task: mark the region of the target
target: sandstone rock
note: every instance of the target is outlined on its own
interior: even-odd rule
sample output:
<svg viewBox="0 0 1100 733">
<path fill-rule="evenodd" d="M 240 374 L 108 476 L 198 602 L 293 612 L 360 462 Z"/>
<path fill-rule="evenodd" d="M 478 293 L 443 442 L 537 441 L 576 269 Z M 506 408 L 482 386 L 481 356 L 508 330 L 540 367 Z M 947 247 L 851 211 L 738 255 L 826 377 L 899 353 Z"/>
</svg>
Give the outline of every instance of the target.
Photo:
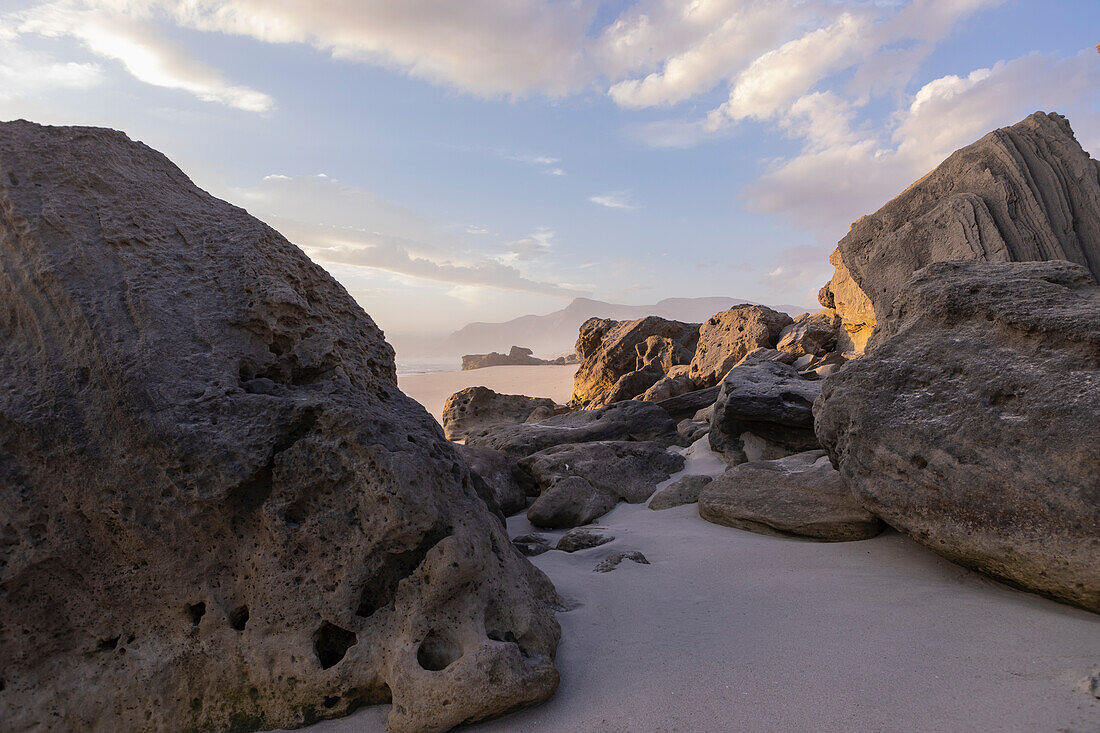
<svg viewBox="0 0 1100 733">
<path fill-rule="evenodd" d="M 690 376 L 698 387 L 703 388 L 716 385 L 742 358 L 755 349 L 763 347 L 774 347 L 781 332 L 792 320 L 788 315 L 760 305 L 739 305 L 712 317 L 699 328 L 698 342 L 690 367 Z"/>
<path fill-rule="evenodd" d="M 873 356 L 851 362 L 824 382 L 815 411 L 818 435 L 846 481 L 866 507 L 892 525 L 950 559 L 1021 586 L 1094 610 L 1100 610 L 1100 375 L 1100 292 L 1087 269 L 1067 263 L 969 263 L 936 263 L 918 271 L 896 300 L 891 317 L 876 334 Z"/>
<path fill-rule="evenodd" d="M 655 404 L 630 400 L 594 410 L 580 411 L 558 415 L 538 423 L 492 426 L 468 435 L 466 441 L 467 445 L 480 445 L 500 449 L 517 456 L 525 456 L 555 445 L 590 442 L 603 440 L 670 441 L 677 439 L 676 425 L 666 411 Z"/>
<path fill-rule="evenodd" d="M 837 315 L 841 320 L 841 327 L 837 332 L 837 348 L 841 353 L 850 358 L 862 355 L 866 348 L 867 342 L 874 330 L 877 321 L 872 301 L 852 277 L 842 258 L 841 251 L 838 247 L 831 254 L 828 261 L 835 268 L 832 278 L 819 295 L 819 301 L 828 308 L 834 308 Z"/>
<path fill-rule="evenodd" d="M 649 388 L 662 379 L 663 373 L 650 368 L 630 372 L 620 377 L 609 391 L 597 399 L 592 400 L 588 405 L 592 408 L 599 407 L 634 398 L 646 392 Z"/>
<path fill-rule="evenodd" d="M 653 495 L 649 502 L 648 507 L 653 510 L 661 510 L 696 502 L 702 490 L 712 481 L 712 477 L 705 475 L 688 475 L 682 477 Z"/>
<path fill-rule="evenodd" d="M 537 496 L 538 488 L 528 473 L 520 468 L 515 458 L 499 450 L 478 446 L 457 445 L 457 449 L 471 471 L 482 479 L 489 490 L 494 504 L 507 517 L 521 511 L 526 507 L 527 496 Z"/>
<path fill-rule="evenodd" d="M 683 467 L 684 457 L 668 452 L 662 444 L 647 442 L 601 441 L 572 445 L 559 445 L 536 453 L 521 460 L 520 465 L 529 472 L 543 491 L 528 510 L 528 518 L 535 526 L 554 528 L 584 524 L 609 511 L 619 499 L 632 503 L 639 503 L 649 498 L 658 483 Z M 568 483 L 564 488 L 558 488 L 561 483 Z"/>
<path fill-rule="evenodd" d="M 621 564 L 625 559 L 640 564 L 650 564 L 647 558 L 641 552 L 635 551 L 626 551 L 624 552 L 616 552 L 611 554 L 603 560 L 594 568 L 594 572 L 611 572 Z"/>
<path fill-rule="evenodd" d="M 709 443 L 712 449 L 722 454 L 727 461 L 734 464 L 750 460 L 769 460 L 820 447 L 814 434 L 812 405 L 821 389 L 821 382 L 803 379 L 792 366 L 778 362 L 765 361 L 736 367 L 730 372 L 722 383 L 710 421 Z"/>
<path fill-rule="evenodd" d="M 687 374 L 689 367 L 685 365 L 672 368 L 678 372 L 670 372 L 664 375 L 640 396 L 635 398 L 645 401 L 659 402 L 683 395 L 696 389 L 695 385 Z"/>
<path fill-rule="evenodd" d="M 677 432 L 689 445 L 707 434 L 710 428 L 709 421 L 705 420 L 695 420 L 686 418 L 677 424 Z"/>
<path fill-rule="evenodd" d="M 872 215 L 858 220 L 838 245 L 838 276 L 842 266 L 873 304 L 874 318 L 880 322 L 890 315 L 895 295 L 915 271 L 933 262 L 955 260 L 1013 261 L 1067 260 L 1087 266 L 1094 280 L 1100 280 L 1100 163 L 1090 158 L 1077 142 L 1067 120 L 1060 115 L 1037 112 L 1015 125 L 992 132 L 978 141 L 954 153 L 930 173 Z M 839 301 L 835 306 L 848 327 L 851 319 Z M 832 291 L 838 293 L 835 276 Z"/>
<path fill-rule="evenodd" d="M 823 450 L 816 450 L 767 461 L 755 461 L 733 466 L 703 489 L 698 498 L 700 516 L 710 522 L 764 534 L 797 536 L 822 541 L 847 541 L 867 539 L 878 535 L 884 527 L 881 521 L 865 509 L 846 487 Z"/>
<path fill-rule="evenodd" d="M 557 407 L 553 401 L 547 398 L 534 398 L 521 395 L 501 394 L 481 385 L 460 390 L 447 399 L 442 412 L 442 423 L 447 438 L 451 440 L 462 440 L 471 433 L 493 426 L 524 423 L 537 409 L 540 420 L 556 412 Z"/>
<path fill-rule="evenodd" d="M 656 377 L 635 392 L 622 398 L 629 399 L 644 392 L 671 366 L 690 362 L 699 333 L 699 325 L 667 320 L 655 315 L 636 320 L 619 322 L 602 319 L 590 319 L 581 326 L 576 348 L 582 362 L 575 376 L 571 404 L 577 407 L 590 407 L 596 404 L 607 404 L 606 396 L 616 385 L 620 378 L 633 372 L 656 373 Z"/>
<path fill-rule="evenodd" d="M 776 347 L 778 351 L 798 356 L 823 354 L 831 351 L 836 347 L 838 331 L 842 325 L 834 310 L 826 309 L 812 314 L 806 313 L 795 318 L 794 322 L 784 328 L 780 334 Z"/>
<path fill-rule="evenodd" d="M 586 527 L 578 527 L 568 531 L 557 543 L 556 549 L 562 551 L 570 553 L 599 546 L 613 541 L 614 537 L 596 532 Z"/>
<path fill-rule="evenodd" d="M 546 578 L 521 556 L 474 492 L 470 472 L 429 415 L 397 388 L 393 352 L 374 323 L 339 284 L 273 229 L 197 188 L 165 157 L 117 132 L 96 128 L 40 126 L 21 121 L 0 124 L 0 646 L 0 726 L 7 730 L 248 730 L 293 727 L 392 698 L 390 731 L 439 731 L 545 699 L 558 684 L 552 661 L 560 630 L 548 607 L 556 596 Z"/>
<path fill-rule="evenodd" d="M 697 390 L 654 403 L 667 413 L 673 420 L 682 420 L 689 417 L 696 420 L 701 419 L 698 413 L 712 406 L 717 397 L 720 387 L 716 386 L 700 390 Z"/>
</svg>

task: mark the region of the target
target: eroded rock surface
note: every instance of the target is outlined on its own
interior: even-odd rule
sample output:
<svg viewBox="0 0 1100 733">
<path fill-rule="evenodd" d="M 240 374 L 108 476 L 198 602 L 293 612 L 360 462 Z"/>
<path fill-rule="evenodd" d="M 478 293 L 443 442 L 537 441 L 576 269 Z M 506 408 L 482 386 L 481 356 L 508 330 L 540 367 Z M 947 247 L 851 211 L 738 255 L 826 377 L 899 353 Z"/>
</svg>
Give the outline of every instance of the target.
<svg viewBox="0 0 1100 733">
<path fill-rule="evenodd" d="M 599 546 L 613 541 L 614 537 L 596 531 L 586 527 L 578 527 L 568 531 L 558 542 L 555 549 L 570 553 Z"/>
<path fill-rule="evenodd" d="M 661 510 L 696 502 L 702 490 L 712 481 L 712 477 L 707 475 L 688 475 L 682 477 L 660 490 L 651 497 L 647 507 L 653 510 Z"/>
<path fill-rule="evenodd" d="M 822 541 L 847 541 L 867 539 L 878 535 L 884 527 L 881 521 L 863 507 L 847 487 L 823 450 L 816 450 L 767 461 L 755 461 L 733 466 L 705 486 L 698 497 L 700 516 L 710 522 L 764 534 L 791 535 Z"/>
<path fill-rule="evenodd" d="M 428 414 L 396 386 L 393 352 L 374 323 L 340 285 L 273 229 L 199 189 L 164 156 L 111 130 L 0 123 L 0 557 L 0 726 L 8 730 L 244 730 L 293 727 L 391 698 L 390 731 L 439 731 L 547 698 L 558 684 L 553 658 L 560 631 L 548 607 L 556 595 L 546 578 L 518 554 L 476 493 L 464 463 Z"/>
<path fill-rule="evenodd" d="M 457 449 L 470 470 L 483 481 L 492 500 L 491 507 L 495 505 L 504 516 L 510 516 L 526 508 L 527 496 L 537 496 L 538 488 L 528 473 L 520 468 L 515 457 L 495 449 L 477 446 L 457 445 Z"/>
<path fill-rule="evenodd" d="M 871 356 L 850 363 L 826 380 L 815 409 L 817 433 L 844 478 L 867 508 L 895 527 L 948 558 L 1016 584 L 1094 610 L 1100 610 L 1100 380 L 1100 291 L 1088 269 L 1068 263 L 968 263 L 936 263 L 917 272 L 895 301 L 891 319 L 881 324 Z"/>
<path fill-rule="evenodd" d="M 761 305 L 739 305 L 713 316 L 699 328 L 698 341 L 690 366 L 689 375 L 698 388 L 705 388 L 717 385 L 727 373 L 750 352 L 756 349 L 774 347 L 782 330 L 793 321 L 789 315 Z"/>
<path fill-rule="evenodd" d="M 799 357 L 806 355 L 823 355 L 836 349 L 838 331 L 841 327 L 840 320 L 833 309 L 826 309 L 815 313 L 807 313 L 797 316 L 792 323 L 783 329 L 776 344 L 776 350 Z"/>
<path fill-rule="evenodd" d="M 464 440 L 470 433 L 494 426 L 522 423 L 533 417 L 540 419 L 551 416 L 560 410 L 550 398 L 536 398 L 519 395 L 500 394 L 484 386 L 476 386 L 463 389 L 450 396 L 445 403 L 442 414 L 442 423 L 447 438 L 451 440 Z"/>
<path fill-rule="evenodd" d="M 708 434 L 710 446 L 732 464 L 753 460 L 769 460 L 821 447 L 815 435 L 812 408 L 823 382 L 804 379 L 792 365 L 766 360 L 741 365 L 730 371 L 721 385 L 710 419 L 711 430 Z"/>
<path fill-rule="evenodd" d="M 576 348 L 582 361 L 575 376 L 571 404 L 583 408 L 601 406 L 619 399 L 630 399 L 643 393 L 673 366 L 690 363 L 699 335 L 699 325 L 667 320 L 654 315 L 636 320 L 623 322 L 593 318 L 581 325 Z M 609 394 L 626 375 L 631 375 L 630 390 L 624 383 L 610 399 Z"/>
</svg>

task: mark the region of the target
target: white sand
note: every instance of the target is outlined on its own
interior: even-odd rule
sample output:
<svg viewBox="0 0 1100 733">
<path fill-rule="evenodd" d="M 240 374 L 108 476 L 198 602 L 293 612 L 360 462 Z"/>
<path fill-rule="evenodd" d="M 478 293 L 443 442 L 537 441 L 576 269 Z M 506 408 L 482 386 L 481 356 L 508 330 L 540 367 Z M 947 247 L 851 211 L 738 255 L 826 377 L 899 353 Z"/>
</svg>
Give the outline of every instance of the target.
<svg viewBox="0 0 1100 733">
<path fill-rule="evenodd" d="M 497 392 L 507 394 L 520 394 L 535 397 L 548 397 L 560 404 L 567 402 L 571 394 L 576 365 L 562 366 L 503 366 L 464 371 L 442 372 L 409 375 L 398 377 L 399 387 L 408 395 L 419 402 L 440 422 L 443 405 L 448 397 L 461 389 L 472 386 L 485 386 Z"/>
<path fill-rule="evenodd" d="M 864 542 L 825 544 L 762 536 L 701 521 L 694 504 L 663 511 L 621 504 L 599 523 L 618 539 L 609 544 L 571 554 L 551 551 L 533 559 L 575 608 L 558 616 L 564 636 L 556 658 L 563 682 L 555 696 L 542 705 L 462 730 L 490 733 L 506 731 L 589 732 L 685 732 L 892 731 L 940 733 L 968 731 L 1093 733 L 1100 730 L 1100 701 L 1087 692 L 1085 680 L 1100 664 L 1100 616 L 1020 592 L 949 563 L 894 531 Z M 389 706 L 379 706 L 315 726 L 315 733 L 381 732 Z M 625 562 L 609 574 L 591 572 L 599 560 L 615 550 L 642 550 L 652 565 Z M 709 474 L 721 466 L 702 449 L 686 471 Z M 532 529 L 521 514 L 508 522 L 513 535 Z"/>
</svg>

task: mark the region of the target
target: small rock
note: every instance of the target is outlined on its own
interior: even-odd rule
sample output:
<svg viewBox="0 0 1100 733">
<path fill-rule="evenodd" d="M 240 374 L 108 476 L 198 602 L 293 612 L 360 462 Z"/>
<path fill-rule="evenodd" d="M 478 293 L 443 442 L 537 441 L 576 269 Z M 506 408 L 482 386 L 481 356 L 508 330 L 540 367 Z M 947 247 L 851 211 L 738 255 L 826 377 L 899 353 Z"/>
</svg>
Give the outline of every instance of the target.
<svg viewBox="0 0 1100 733">
<path fill-rule="evenodd" d="M 613 552 L 603 560 L 594 568 L 594 572 L 609 572 L 615 569 L 623 560 L 630 560 L 636 563 L 648 565 L 650 564 L 646 557 L 640 552 L 636 551 Z"/>
<path fill-rule="evenodd" d="M 705 475 L 688 475 L 681 478 L 654 494 L 648 505 L 650 509 L 661 510 L 696 502 L 701 492 L 712 481 L 712 477 Z"/>
<path fill-rule="evenodd" d="M 536 556 L 545 553 L 551 549 L 548 540 L 543 536 L 536 533 L 520 535 L 511 540 L 512 544 L 525 556 Z"/>
<path fill-rule="evenodd" d="M 578 527 L 569 531 L 558 541 L 556 549 L 564 552 L 571 553 L 579 550 L 593 548 L 611 542 L 615 537 L 601 534 L 584 527 Z"/>
</svg>

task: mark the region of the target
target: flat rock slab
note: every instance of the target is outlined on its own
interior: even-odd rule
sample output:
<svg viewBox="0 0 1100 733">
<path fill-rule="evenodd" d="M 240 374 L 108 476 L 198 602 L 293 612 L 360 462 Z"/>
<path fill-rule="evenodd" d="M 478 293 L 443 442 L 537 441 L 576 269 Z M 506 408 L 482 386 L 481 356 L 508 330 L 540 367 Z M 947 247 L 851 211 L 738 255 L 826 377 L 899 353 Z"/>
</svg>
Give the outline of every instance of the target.
<svg viewBox="0 0 1100 733">
<path fill-rule="evenodd" d="M 660 490 L 651 497 L 647 507 L 653 510 L 661 510 L 696 502 L 699 498 L 700 494 L 705 487 L 713 481 L 712 477 L 707 475 L 689 475 L 682 477 Z"/>
<path fill-rule="evenodd" d="M 699 513 L 702 518 L 714 523 L 764 534 L 801 537 L 823 541 L 847 541 L 868 539 L 880 533 L 885 525 L 863 507 L 844 485 L 822 449 L 793 455 L 778 460 L 749 462 L 732 467 L 705 487 L 699 497 Z"/>
</svg>

